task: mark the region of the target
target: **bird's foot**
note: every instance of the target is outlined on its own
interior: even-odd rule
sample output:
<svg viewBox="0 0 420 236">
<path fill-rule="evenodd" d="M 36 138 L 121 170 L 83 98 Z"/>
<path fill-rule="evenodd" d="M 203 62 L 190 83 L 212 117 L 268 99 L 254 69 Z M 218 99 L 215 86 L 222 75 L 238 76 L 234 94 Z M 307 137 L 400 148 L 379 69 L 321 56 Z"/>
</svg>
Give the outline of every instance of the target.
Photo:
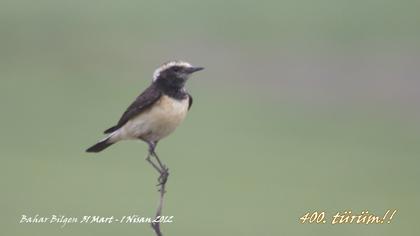
<svg viewBox="0 0 420 236">
<path fill-rule="evenodd" d="M 159 184 L 156 186 L 161 186 L 165 184 L 166 184 L 169 174 L 169 168 L 168 168 L 164 166 L 163 167 L 162 171 L 161 169 L 160 175 L 158 179 Z"/>
</svg>

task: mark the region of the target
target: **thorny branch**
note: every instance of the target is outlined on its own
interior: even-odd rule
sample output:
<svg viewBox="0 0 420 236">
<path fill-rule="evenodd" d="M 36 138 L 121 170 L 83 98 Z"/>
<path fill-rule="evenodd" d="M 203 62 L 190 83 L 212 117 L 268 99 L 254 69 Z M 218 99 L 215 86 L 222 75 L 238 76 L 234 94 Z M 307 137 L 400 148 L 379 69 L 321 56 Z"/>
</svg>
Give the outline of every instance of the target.
<svg viewBox="0 0 420 236">
<path fill-rule="evenodd" d="M 146 159 L 146 160 L 158 171 L 160 175 L 158 179 L 159 184 L 156 186 L 159 186 L 158 192 L 160 193 L 159 199 L 158 206 L 155 217 L 155 221 L 151 223 L 151 226 L 155 232 L 157 236 L 162 236 L 162 233 L 160 228 L 160 224 L 161 220 L 160 218 L 162 215 L 162 211 L 164 203 L 164 196 L 166 192 L 166 184 L 169 174 L 169 170 L 166 166 L 162 164 L 159 158 L 153 150 L 152 153 L 151 151 Z M 153 162 L 150 158 L 150 156 L 154 156 L 158 163 L 158 165 Z"/>
<path fill-rule="evenodd" d="M 161 183 L 159 191 L 160 193 L 160 197 L 158 206 L 155 218 L 156 219 L 161 216 L 163 206 L 164 202 L 164 196 L 166 192 L 165 189 L 166 183 L 162 184 Z M 160 228 L 160 219 L 159 219 L 155 222 L 151 223 L 151 226 L 154 230 L 157 236 L 162 236 L 162 234 Z"/>
</svg>

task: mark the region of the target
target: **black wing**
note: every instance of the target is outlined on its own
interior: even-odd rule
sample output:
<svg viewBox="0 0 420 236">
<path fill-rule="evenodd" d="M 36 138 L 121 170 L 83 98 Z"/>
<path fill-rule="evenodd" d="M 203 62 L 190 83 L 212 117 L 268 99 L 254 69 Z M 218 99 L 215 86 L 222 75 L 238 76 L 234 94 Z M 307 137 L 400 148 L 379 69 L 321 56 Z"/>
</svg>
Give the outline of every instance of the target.
<svg viewBox="0 0 420 236">
<path fill-rule="evenodd" d="M 189 98 L 189 104 L 188 111 L 190 109 L 193 103 L 193 99 L 191 95 L 188 93 L 187 94 Z"/>
<path fill-rule="evenodd" d="M 157 87 L 153 84 L 147 88 L 144 92 L 139 95 L 136 99 L 126 110 L 118 122 L 119 123 L 103 132 L 106 134 L 111 133 L 122 127 L 124 125 L 132 118 L 138 115 L 142 112 L 148 108 L 158 100 L 161 96 L 162 95 L 160 90 L 156 88 Z"/>
</svg>

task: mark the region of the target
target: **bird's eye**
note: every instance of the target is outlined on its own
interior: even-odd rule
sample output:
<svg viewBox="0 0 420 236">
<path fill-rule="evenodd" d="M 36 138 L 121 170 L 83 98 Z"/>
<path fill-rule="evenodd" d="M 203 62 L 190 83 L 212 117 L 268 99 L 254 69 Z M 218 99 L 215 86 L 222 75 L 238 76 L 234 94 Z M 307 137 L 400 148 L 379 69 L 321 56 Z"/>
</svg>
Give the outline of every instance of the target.
<svg viewBox="0 0 420 236">
<path fill-rule="evenodd" d="M 179 67 L 174 67 L 173 70 L 174 72 L 178 72 L 182 69 Z"/>
</svg>

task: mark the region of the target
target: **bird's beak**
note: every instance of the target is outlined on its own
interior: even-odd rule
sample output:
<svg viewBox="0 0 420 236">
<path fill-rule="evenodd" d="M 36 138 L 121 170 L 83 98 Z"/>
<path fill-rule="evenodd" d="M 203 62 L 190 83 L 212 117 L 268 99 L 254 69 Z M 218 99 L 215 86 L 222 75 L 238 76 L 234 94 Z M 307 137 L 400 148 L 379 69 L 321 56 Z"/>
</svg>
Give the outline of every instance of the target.
<svg viewBox="0 0 420 236">
<path fill-rule="evenodd" d="M 195 72 L 200 71 L 204 69 L 204 67 L 190 67 L 189 69 L 188 67 L 187 73 L 191 74 Z"/>
</svg>

